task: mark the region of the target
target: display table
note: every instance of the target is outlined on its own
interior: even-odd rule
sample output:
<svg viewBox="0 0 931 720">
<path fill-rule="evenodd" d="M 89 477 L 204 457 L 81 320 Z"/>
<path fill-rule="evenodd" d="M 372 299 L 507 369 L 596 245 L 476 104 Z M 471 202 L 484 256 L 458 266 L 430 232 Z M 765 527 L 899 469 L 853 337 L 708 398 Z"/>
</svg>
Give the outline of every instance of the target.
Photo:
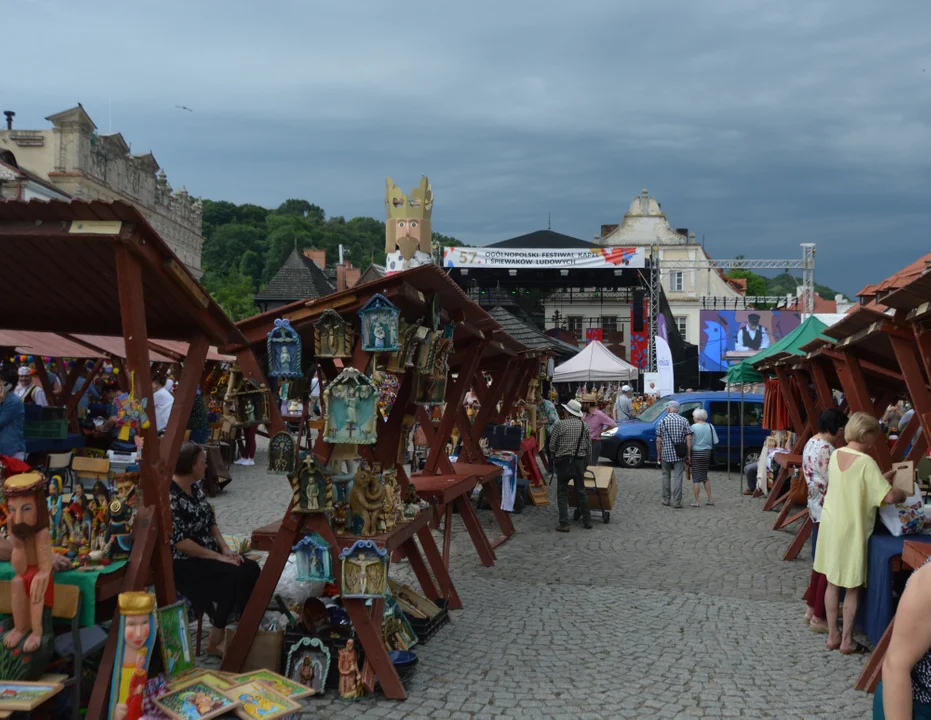
<svg viewBox="0 0 931 720">
<path fill-rule="evenodd" d="M 55 583 L 77 586 L 80 591 L 81 603 L 80 626 L 89 627 L 96 624 L 96 612 L 97 603 L 116 597 L 121 589 L 127 561 L 118 561 L 93 570 L 85 571 L 71 570 L 54 573 Z M 9 562 L 0 562 L 0 581 L 11 580 L 15 574 Z"/>
</svg>

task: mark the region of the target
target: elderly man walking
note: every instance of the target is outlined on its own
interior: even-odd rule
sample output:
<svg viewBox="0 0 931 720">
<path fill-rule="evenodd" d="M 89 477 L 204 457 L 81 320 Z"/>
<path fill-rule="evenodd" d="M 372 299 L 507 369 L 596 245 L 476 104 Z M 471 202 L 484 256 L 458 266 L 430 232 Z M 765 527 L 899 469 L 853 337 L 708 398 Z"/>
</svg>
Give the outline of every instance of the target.
<svg viewBox="0 0 931 720">
<path fill-rule="evenodd" d="M 559 521 L 557 532 L 569 532 L 568 491 L 569 480 L 573 481 L 577 505 L 581 512 L 585 529 L 592 529 L 591 516 L 584 484 L 584 472 L 593 448 L 589 428 L 582 418 L 582 405 L 575 399 L 562 406 L 570 416 L 559 421 L 553 428 L 548 447 L 555 466 L 557 478 L 557 501 Z"/>
<path fill-rule="evenodd" d="M 634 419 L 634 412 L 631 397 L 632 388 L 628 385 L 622 386 L 614 404 L 615 416 L 616 423 L 619 423 Z"/>
<path fill-rule="evenodd" d="M 682 484 L 686 458 L 691 454 L 692 431 L 688 422 L 679 412 L 681 406 L 679 402 L 672 400 L 666 406 L 667 413 L 657 426 L 656 437 L 657 456 L 660 461 L 663 477 L 663 506 L 670 506 L 670 499 L 674 508 L 678 509 L 682 508 Z"/>
</svg>

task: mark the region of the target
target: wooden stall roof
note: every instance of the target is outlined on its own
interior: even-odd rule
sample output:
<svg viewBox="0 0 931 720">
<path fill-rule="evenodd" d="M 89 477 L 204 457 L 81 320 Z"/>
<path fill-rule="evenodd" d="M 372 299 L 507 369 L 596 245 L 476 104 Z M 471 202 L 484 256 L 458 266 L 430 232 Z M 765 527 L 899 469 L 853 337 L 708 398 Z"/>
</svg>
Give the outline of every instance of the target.
<svg viewBox="0 0 931 720">
<path fill-rule="evenodd" d="M 77 335 L 69 336 L 81 343 L 98 350 L 107 356 L 125 359 L 127 356 L 124 338 L 122 336 L 118 337 L 112 337 L 97 335 L 87 335 L 81 334 Z M 172 363 L 176 361 L 173 358 L 167 355 L 152 349 L 150 341 L 149 356 L 150 361 L 155 362 L 165 362 Z"/>
<path fill-rule="evenodd" d="M 105 352 L 55 333 L 44 332 L 14 331 L 0 330 L 0 347 L 11 348 L 17 353 L 47 357 L 60 358 L 97 359 L 105 356 Z"/>
<path fill-rule="evenodd" d="M 867 328 L 873 324 L 881 321 L 889 316 L 877 310 L 861 306 L 848 314 L 835 324 L 830 326 L 824 330 L 824 334 L 834 338 L 841 339 L 849 336 L 856 332 Z"/>
<path fill-rule="evenodd" d="M 801 346 L 799 348 L 803 353 L 809 354 L 817 350 L 832 344 L 823 338 L 819 337 L 806 344 Z"/>
<path fill-rule="evenodd" d="M 189 350 L 189 343 L 185 342 L 159 339 L 155 339 L 149 341 L 150 351 L 155 351 L 171 357 L 177 360 L 182 360 L 187 357 Z M 235 356 L 222 354 L 218 350 L 216 346 L 209 346 L 206 358 L 207 361 L 214 361 L 231 363 L 236 360 Z"/>
<path fill-rule="evenodd" d="M 215 345 L 243 343 L 241 333 L 134 206 L 118 201 L 0 201 L 0 254 L 5 260 L 0 266 L 0 285 L 5 291 L 0 308 L 0 327 L 13 330 L 68 331 L 114 336 L 122 334 L 114 249 L 120 245 L 127 247 L 141 262 L 146 301 L 145 312 L 148 336 L 184 341 L 204 332 Z"/>
<path fill-rule="evenodd" d="M 496 320 L 477 304 L 473 302 L 457 284 L 451 280 L 443 269 L 435 265 L 426 265 L 384 277 L 319 299 L 303 300 L 242 320 L 237 325 L 249 345 L 264 344 L 276 318 L 287 318 L 299 333 L 308 333 L 312 325 L 326 309 L 333 309 L 343 315 L 354 313 L 366 303 L 373 293 L 381 293 L 409 315 L 425 312 L 427 297 L 439 296 L 443 318 L 460 322 L 455 340 L 457 345 L 479 338 L 477 332 L 492 340 L 486 352 L 486 357 L 496 355 L 510 356 L 530 352 L 528 348 L 507 334 Z M 237 345 L 231 344 L 220 349 L 233 351 Z"/>
</svg>

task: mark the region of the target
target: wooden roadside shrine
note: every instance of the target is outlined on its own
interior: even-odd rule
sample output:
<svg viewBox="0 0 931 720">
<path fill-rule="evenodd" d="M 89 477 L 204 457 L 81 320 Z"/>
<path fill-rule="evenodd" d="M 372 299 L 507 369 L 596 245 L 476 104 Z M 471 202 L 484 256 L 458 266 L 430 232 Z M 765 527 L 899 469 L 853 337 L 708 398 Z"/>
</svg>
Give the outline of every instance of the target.
<svg viewBox="0 0 931 720">
<path fill-rule="evenodd" d="M 428 467 L 451 470 L 445 451 L 455 420 L 455 406 L 462 406 L 462 399 L 483 358 L 492 354 L 513 357 L 524 348 L 502 333 L 499 325 L 464 294 L 439 267 L 426 265 L 312 301 L 301 301 L 238 323 L 247 343 L 239 348 L 226 348 L 236 354 L 243 377 L 267 386 L 265 342 L 276 318 L 287 319 L 303 341 L 304 373 L 314 362 L 326 386 L 345 366 L 369 373 L 374 354 L 363 349 L 362 333 L 356 332 L 351 356 L 343 360 L 314 356 L 314 323 L 329 309 L 358 328 L 357 313 L 377 292 L 398 308 L 405 323 L 428 325 L 428 316 L 435 311 L 440 325 L 454 324 L 454 349 L 449 358 L 450 375 L 446 388 L 447 412 L 435 430 L 429 422 L 432 439 Z M 222 669 L 233 672 L 240 670 L 293 547 L 301 537 L 317 531 L 331 546 L 333 574 L 338 578 L 342 569 L 338 554 L 359 538 L 348 534 L 337 537 L 324 514 L 293 513 L 290 503 L 281 521 L 253 532 L 253 545 L 270 553 L 223 661 Z M 428 508 L 411 521 L 398 523 L 393 530 L 370 538 L 391 554 L 407 558 L 426 596 L 433 600 L 446 599 L 453 610 L 463 606 L 428 525 L 435 519 Z M 364 651 L 363 686 L 371 693 L 376 676 L 386 697 L 403 700 L 407 694 L 386 651 L 381 632 L 384 599 L 376 599 L 367 608 L 365 600 L 344 597 L 343 601 Z M 398 451 L 406 444 L 405 419 L 414 414 L 429 421 L 423 408 L 414 403 L 414 372 L 401 364 L 396 401 L 384 421 L 379 421 L 377 443 L 357 446 L 361 460 L 397 470 L 399 483 L 405 491 L 410 481 Z M 327 463 L 335 447 L 318 434 L 312 450 L 319 461 Z M 285 428 L 275 403 L 271 403 L 270 432 L 275 433 Z"/>
<path fill-rule="evenodd" d="M 140 590 L 153 581 L 159 605 L 174 604 L 176 597 L 168 539 L 172 528 L 168 488 L 209 346 L 234 344 L 244 341 L 237 329 L 136 209 L 124 203 L 84 202 L 0 202 L 0 252 L 6 260 L 0 266 L 0 286 L 5 287 L 5 301 L 0 306 L 0 328 L 69 334 L 98 334 L 121 339 L 125 345 L 127 376 L 137 397 L 148 398 L 150 427 L 142 431 L 144 449 L 140 463 L 142 502 L 134 525 L 134 543 L 119 591 Z M 153 336 L 190 343 L 166 433 L 159 439 L 154 423 L 148 338 Z M 104 718 L 119 623 L 114 623 L 107 641 L 86 716 L 93 719 Z M 42 274 L 24 272 L 24 268 L 42 267 Z"/>
</svg>

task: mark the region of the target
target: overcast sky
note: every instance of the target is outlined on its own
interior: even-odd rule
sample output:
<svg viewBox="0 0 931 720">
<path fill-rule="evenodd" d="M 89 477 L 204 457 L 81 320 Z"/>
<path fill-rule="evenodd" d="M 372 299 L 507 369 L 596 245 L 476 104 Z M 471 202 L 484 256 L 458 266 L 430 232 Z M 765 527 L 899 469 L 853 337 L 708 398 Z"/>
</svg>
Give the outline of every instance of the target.
<svg viewBox="0 0 931 720">
<path fill-rule="evenodd" d="M 590 240 L 602 223 L 617 222 L 643 186 L 659 200 L 673 227 L 689 227 L 715 257 L 800 258 L 800 242 L 818 243 L 816 280 L 851 294 L 931 250 L 929 91 L 931 87 L 931 3 L 921 0 L 653 0 L 473 0 L 469 2 L 276 0 L 264 3 L 221 0 L 134 2 L 9 0 L 3 3 L 5 68 L 0 103 L 16 112 L 18 128 L 48 127 L 43 117 L 82 102 L 102 132 L 119 130 L 137 153 L 152 150 L 174 186 L 202 197 L 274 206 L 290 197 L 307 198 L 333 215 L 383 217 L 384 177 L 389 174 L 405 190 L 427 173 L 435 193 L 434 230 L 480 245 L 546 227 L 549 212 L 554 230 Z"/>
</svg>

